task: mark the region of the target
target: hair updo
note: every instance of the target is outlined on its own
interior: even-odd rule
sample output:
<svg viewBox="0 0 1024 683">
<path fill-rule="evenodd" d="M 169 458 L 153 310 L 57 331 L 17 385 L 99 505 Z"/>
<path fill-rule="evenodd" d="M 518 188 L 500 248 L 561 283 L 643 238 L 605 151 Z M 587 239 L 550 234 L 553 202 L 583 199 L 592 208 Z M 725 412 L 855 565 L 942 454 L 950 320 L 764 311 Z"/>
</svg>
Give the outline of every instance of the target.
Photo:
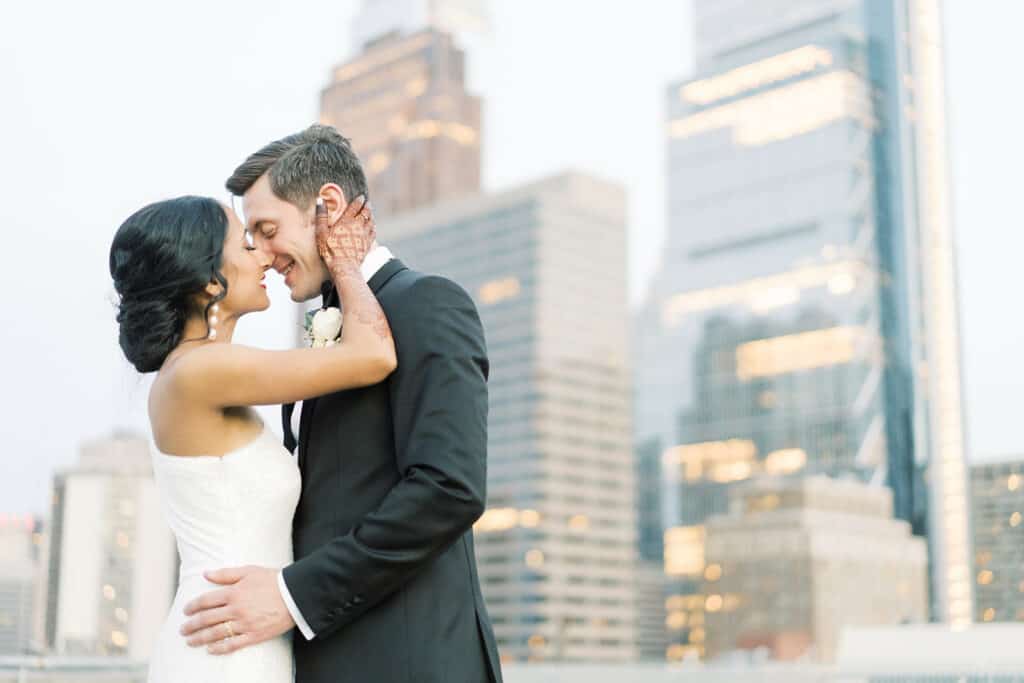
<svg viewBox="0 0 1024 683">
<path fill-rule="evenodd" d="M 224 209 L 216 200 L 207 197 L 185 196 L 151 204 L 133 214 L 119 228 L 111 245 L 109 267 L 115 289 L 120 298 L 117 320 L 119 324 L 119 343 L 126 357 L 139 372 L 146 373 L 158 370 L 170 352 L 180 343 L 187 317 L 191 314 L 207 315 L 211 306 L 226 296 L 227 282 L 219 269 L 229 222 Z M 222 284 L 221 292 L 201 311 L 195 298 L 212 279 Z"/>
</svg>

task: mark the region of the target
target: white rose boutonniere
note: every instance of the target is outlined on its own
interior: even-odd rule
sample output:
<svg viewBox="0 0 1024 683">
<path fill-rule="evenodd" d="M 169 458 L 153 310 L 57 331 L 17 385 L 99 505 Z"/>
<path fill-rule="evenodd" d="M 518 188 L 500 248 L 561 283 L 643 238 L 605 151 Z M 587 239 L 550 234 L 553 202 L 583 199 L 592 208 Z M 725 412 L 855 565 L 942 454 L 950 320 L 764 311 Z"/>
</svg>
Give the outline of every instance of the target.
<svg viewBox="0 0 1024 683">
<path fill-rule="evenodd" d="M 305 340 L 313 348 L 322 348 L 334 346 L 339 340 L 342 327 L 342 312 L 337 308 L 332 307 L 308 312 L 305 317 Z"/>
</svg>

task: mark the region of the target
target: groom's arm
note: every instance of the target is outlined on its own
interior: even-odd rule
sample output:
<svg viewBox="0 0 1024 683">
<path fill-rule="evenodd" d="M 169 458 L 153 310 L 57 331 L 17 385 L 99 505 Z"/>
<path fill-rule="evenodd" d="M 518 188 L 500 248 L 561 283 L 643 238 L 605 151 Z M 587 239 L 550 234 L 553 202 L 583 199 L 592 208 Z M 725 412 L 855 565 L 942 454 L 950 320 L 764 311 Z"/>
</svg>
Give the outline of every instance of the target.
<svg viewBox="0 0 1024 683">
<path fill-rule="evenodd" d="M 444 278 L 428 277 L 414 283 L 390 318 L 398 355 L 398 371 L 389 379 L 397 459 L 402 477 L 380 504 L 348 533 L 282 570 L 282 579 L 298 611 L 316 637 L 326 637 L 347 624 L 396 591 L 469 530 L 484 511 L 486 483 L 487 361 L 483 330 L 473 301 L 460 287 Z"/>
</svg>

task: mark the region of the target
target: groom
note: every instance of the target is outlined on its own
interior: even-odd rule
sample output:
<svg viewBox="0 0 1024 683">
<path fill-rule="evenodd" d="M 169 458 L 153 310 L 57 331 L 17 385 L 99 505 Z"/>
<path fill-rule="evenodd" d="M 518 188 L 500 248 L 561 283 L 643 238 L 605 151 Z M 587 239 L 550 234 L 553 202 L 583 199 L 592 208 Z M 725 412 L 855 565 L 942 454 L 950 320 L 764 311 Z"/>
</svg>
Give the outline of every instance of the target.
<svg viewBox="0 0 1024 683">
<path fill-rule="evenodd" d="M 221 655 L 283 634 L 295 626 L 296 683 L 373 682 L 502 683 L 495 640 L 479 586 L 471 527 L 483 512 L 485 499 L 488 362 L 482 328 L 473 302 L 461 288 L 449 280 L 412 271 L 377 244 L 363 261 L 362 272 L 390 321 L 398 356 L 398 370 L 384 383 L 365 389 L 340 392 L 304 402 L 298 422 L 297 455 L 304 485 L 293 523 L 295 562 L 282 570 L 248 566 L 211 572 L 207 578 L 225 588 L 204 595 L 186 606 L 189 619 L 182 631 L 191 644 Z M 226 182 L 230 193 L 242 196 L 246 226 L 256 246 L 270 256 L 297 303 L 324 294 L 324 306 L 339 305 L 314 239 L 313 205 L 316 195 L 326 194 L 330 222 L 334 222 L 351 199 L 367 193 L 365 175 L 347 140 L 331 127 L 317 125 L 267 145 L 244 161 Z M 286 448 L 297 444 L 291 426 L 299 411 L 289 404 L 283 411 Z"/>
</svg>

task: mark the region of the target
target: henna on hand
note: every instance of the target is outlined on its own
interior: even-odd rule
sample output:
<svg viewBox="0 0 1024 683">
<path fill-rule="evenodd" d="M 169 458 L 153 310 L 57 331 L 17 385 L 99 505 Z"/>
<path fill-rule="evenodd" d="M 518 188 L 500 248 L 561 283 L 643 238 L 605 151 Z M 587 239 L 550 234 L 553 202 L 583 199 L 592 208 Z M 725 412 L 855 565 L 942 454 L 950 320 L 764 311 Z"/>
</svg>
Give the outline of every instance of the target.
<svg viewBox="0 0 1024 683">
<path fill-rule="evenodd" d="M 323 203 L 322 199 L 318 198 L 316 212 L 316 240 L 319 253 L 325 264 L 333 271 L 332 265 L 340 261 L 351 261 L 358 267 L 372 247 L 376 234 L 375 226 L 370 208 L 364 197 L 359 196 L 348 204 L 334 225 L 329 225 L 326 207 Z"/>
<path fill-rule="evenodd" d="M 361 264 L 376 239 L 376 231 L 371 208 L 365 197 L 361 196 L 350 202 L 334 226 L 329 225 L 327 210 L 322 199 L 318 198 L 316 208 L 316 240 L 320 255 L 327 267 L 336 286 L 340 289 L 350 283 L 362 283 Z M 358 287 L 353 293 L 355 300 L 346 312 L 355 315 L 362 324 L 371 326 L 383 341 L 391 337 L 391 331 L 385 315 L 372 292 L 366 287 Z"/>
</svg>

